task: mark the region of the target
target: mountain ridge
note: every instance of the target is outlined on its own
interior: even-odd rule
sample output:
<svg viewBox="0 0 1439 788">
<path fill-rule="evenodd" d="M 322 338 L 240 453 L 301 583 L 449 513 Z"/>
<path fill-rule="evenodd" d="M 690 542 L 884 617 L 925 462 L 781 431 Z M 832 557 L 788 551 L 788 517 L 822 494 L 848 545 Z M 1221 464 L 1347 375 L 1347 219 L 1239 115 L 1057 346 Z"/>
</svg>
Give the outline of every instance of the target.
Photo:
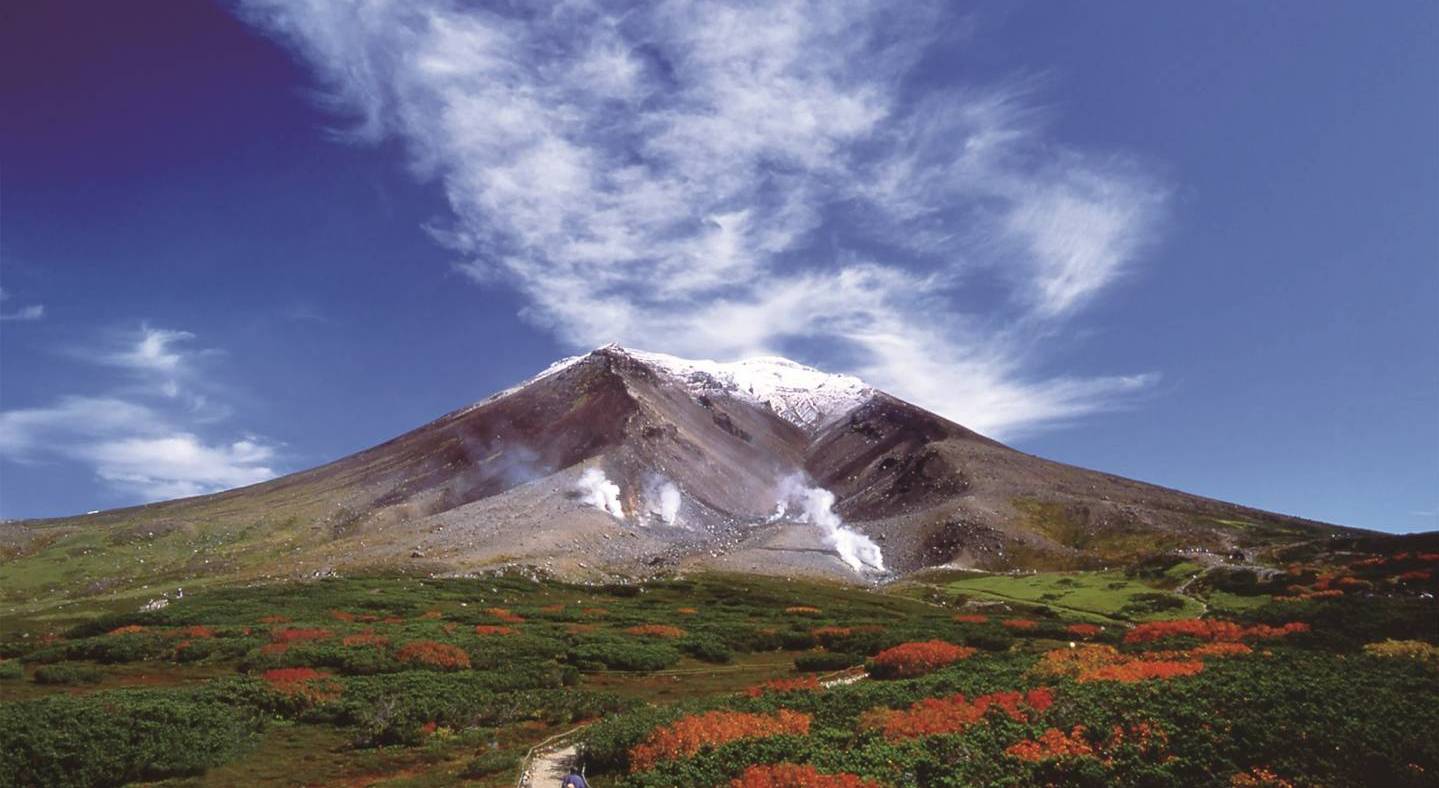
<svg viewBox="0 0 1439 788">
<path fill-rule="evenodd" d="M 6 530 L 7 564 L 16 565 L 74 541 L 107 556 L 116 532 L 161 533 L 181 547 L 161 578 L 313 576 L 370 565 L 455 573 L 516 564 L 559 573 L 639 575 L 700 569 L 820 576 L 848 582 L 869 581 L 943 565 L 995 569 L 1099 566 L 1165 550 L 1223 553 L 1356 531 L 1257 510 L 1027 455 L 848 376 L 833 375 L 777 357 L 729 363 L 694 361 L 611 345 L 555 363 L 534 377 L 373 447 L 311 469 L 236 490 L 77 517 L 21 523 Z M 107 566 L 78 568 L 68 579 L 102 590 L 127 584 L 119 556 Z"/>
</svg>

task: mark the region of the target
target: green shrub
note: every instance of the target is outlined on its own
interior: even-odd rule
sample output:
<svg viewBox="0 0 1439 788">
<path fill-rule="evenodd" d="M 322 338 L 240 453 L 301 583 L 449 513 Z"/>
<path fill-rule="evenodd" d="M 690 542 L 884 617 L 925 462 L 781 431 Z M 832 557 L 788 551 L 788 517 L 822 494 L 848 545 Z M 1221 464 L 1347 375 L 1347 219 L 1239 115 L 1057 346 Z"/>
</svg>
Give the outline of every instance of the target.
<svg viewBox="0 0 1439 788">
<path fill-rule="evenodd" d="M 495 750 L 477 756 L 469 761 L 459 776 L 468 779 L 477 779 L 510 771 L 516 768 L 520 759 L 513 751 Z"/>
<path fill-rule="evenodd" d="M 23 677 L 23 665 L 18 659 L 6 659 L 0 662 L 0 679 L 19 679 Z"/>
<path fill-rule="evenodd" d="M 51 685 L 74 685 L 99 683 L 103 678 L 103 672 L 94 666 L 71 663 L 58 663 L 47 665 L 43 665 L 35 670 L 33 677 L 37 683 Z"/>
<path fill-rule="evenodd" d="M 826 652 L 811 652 L 797 656 L 794 661 L 795 669 L 801 672 L 821 672 L 839 670 L 865 663 L 865 655 L 840 652 Z"/>
<path fill-rule="evenodd" d="M 255 711 L 221 704 L 203 693 L 169 690 L 119 690 L 79 696 L 57 695 L 35 700 L 0 705 L 0 783 L 5 785 L 110 786 L 198 774 L 231 758 L 261 726 Z"/>
<path fill-rule="evenodd" d="M 708 637 L 693 637 L 679 643 L 679 647 L 683 652 L 701 661 L 718 664 L 725 664 L 731 662 L 733 658 L 733 651 L 722 641 L 716 638 Z"/>
<path fill-rule="evenodd" d="M 666 644 L 614 642 L 599 642 L 579 645 L 570 651 L 569 660 L 578 667 L 587 664 L 601 664 L 612 670 L 651 671 L 660 670 L 674 665 L 680 659 L 680 653 L 673 647 Z"/>
</svg>

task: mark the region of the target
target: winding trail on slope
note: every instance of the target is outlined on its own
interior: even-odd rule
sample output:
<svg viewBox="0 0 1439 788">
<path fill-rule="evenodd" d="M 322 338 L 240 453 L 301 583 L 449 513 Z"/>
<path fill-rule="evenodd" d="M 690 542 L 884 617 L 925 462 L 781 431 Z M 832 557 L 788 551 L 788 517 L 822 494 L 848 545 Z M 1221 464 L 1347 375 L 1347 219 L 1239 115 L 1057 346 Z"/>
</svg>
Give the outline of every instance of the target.
<svg viewBox="0 0 1439 788">
<path fill-rule="evenodd" d="M 587 723 L 546 739 L 532 747 L 523 760 L 516 784 L 517 788 L 556 788 L 576 764 L 579 756 L 578 744 L 573 741 L 574 737 L 594 723 Z M 826 688 L 854 684 L 867 678 L 867 674 L 861 669 L 846 669 L 821 680 L 820 684 Z"/>
</svg>

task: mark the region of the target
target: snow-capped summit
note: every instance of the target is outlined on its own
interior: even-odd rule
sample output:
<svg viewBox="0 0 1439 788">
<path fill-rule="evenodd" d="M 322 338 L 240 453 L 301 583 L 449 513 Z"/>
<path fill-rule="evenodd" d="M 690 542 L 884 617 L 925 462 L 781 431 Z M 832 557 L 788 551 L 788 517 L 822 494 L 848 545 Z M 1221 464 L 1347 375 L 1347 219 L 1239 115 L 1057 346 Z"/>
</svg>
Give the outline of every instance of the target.
<svg viewBox="0 0 1439 788">
<path fill-rule="evenodd" d="M 875 390 L 855 376 L 827 373 L 781 357 L 758 357 L 732 362 L 685 359 L 665 354 L 637 350 L 610 345 L 600 349 L 622 353 L 658 371 L 674 376 L 696 394 L 718 389 L 769 409 L 785 420 L 808 431 L 814 431 L 845 415 L 866 402 L 875 394 Z"/>
</svg>

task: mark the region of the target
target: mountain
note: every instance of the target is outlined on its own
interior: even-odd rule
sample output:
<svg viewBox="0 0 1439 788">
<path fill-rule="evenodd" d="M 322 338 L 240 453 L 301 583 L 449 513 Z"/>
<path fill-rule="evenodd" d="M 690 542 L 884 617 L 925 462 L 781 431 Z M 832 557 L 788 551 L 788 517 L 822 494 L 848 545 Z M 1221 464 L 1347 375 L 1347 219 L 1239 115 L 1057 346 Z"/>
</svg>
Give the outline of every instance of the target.
<svg viewBox="0 0 1439 788">
<path fill-rule="evenodd" d="M 869 580 L 939 566 L 987 568 L 1072 568 L 1120 563 L 1168 549 L 1226 554 L 1268 544 L 1326 537 L 1350 530 L 1243 507 L 1029 456 L 844 375 L 829 374 L 777 357 L 726 363 L 688 360 L 611 345 L 555 364 L 533 378 L 380 445 L 314 469 L 232 491 L 71 518 L 10 524 L 3 531 L 5 592 L 12 603 L 52 595 L 137 593 L 139 584 L 154 587 L 395 567 L 445 573 L 520 563 L 564 574 L 639 573 L 700 568 Z"/>
</svg>

